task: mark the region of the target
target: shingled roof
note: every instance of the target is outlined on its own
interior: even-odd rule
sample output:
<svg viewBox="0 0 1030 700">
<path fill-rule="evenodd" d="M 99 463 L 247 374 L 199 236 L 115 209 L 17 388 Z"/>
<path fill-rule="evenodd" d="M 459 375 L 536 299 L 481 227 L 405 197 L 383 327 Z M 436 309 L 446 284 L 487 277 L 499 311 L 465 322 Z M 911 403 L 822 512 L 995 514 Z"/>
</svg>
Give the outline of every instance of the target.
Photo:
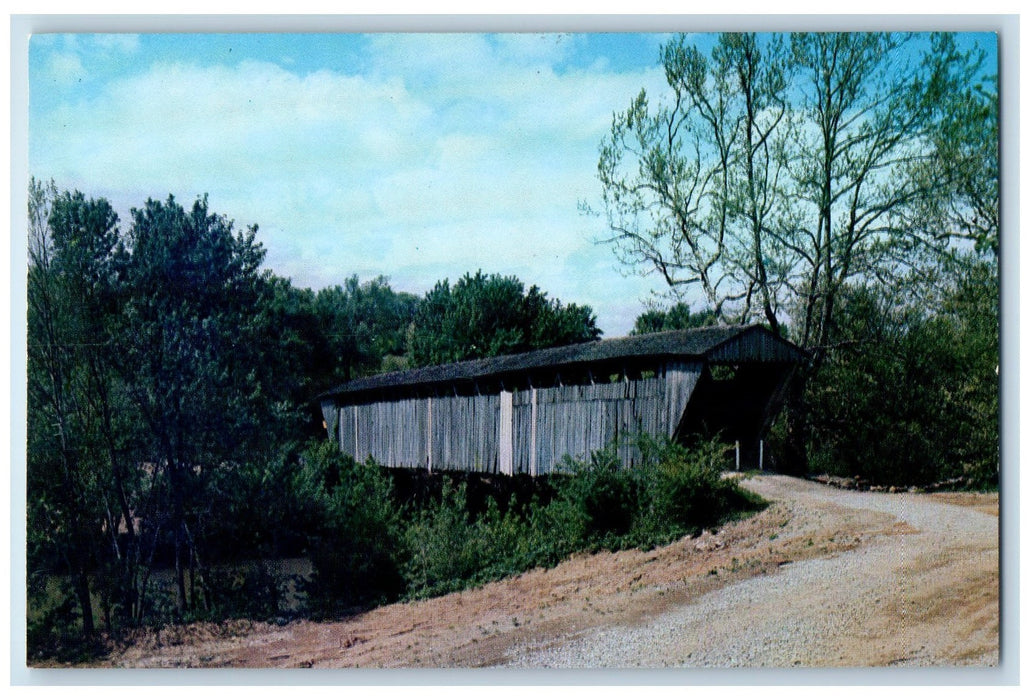
<svg viewBox="0 0 1030 700">
<path fill-rule="evenodd" d="M 804 356 L 803 352 L 792 344 L 777 337 L 762 326 L 717 326 L 664 332 L 594 341 L 527 352 L 394 372 L 356 379 L 345 383 L 321 395 L 321 399 L 372 391 L 487 379 L 545 369 L 556 369 L 643 358 L 666 359 L 693 359 L 730 360 L 724 354 L 735 339 L 758 334 L 764 342 L 762 353 L 766 361 L 800 361 Z M 768 347 L 770 342 L 774 349 L 770 354 Z"/>
</svg>

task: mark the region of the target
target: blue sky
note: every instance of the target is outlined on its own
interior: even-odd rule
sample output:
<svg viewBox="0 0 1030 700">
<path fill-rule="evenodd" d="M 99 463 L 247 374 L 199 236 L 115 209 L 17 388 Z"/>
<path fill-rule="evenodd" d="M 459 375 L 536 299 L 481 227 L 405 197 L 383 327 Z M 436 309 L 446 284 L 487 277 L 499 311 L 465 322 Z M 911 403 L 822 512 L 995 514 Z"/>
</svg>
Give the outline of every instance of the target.
<svg viewBox="0 0 1030 700">
<path fill-rule="evenodd" d="M 38 178 L 55 179 L 59 187 L 108 198 L 127 221 L 129 208 L 172 193 L 184 204 L 207 192 L 212 210 L 230 216 L 240 227 L 257 222 L 268 267 L 303 287 L 319 288 L 340 283 L 349 275 L 388 277 L 395 289 L 422 294 L 437 281 L 477 270 L 514 275 L 564 301 L 591 305 L 606 336 L 625 335 L 652 290 L 663 290 L 657 278 L 625 277 L 608 247 L 594 243 L 605 234 L 601 220 L 579 214 L 578 202 L 596 202 L 601 192 L 595 176 L 599 143 L 609 129 L 613 112 L 624 109 L 641 88 L 661 94 L 665 79 L 656 57 L 665 36 L 657 34 L 94 34 L 40 34 L 30 41 L 29 171 Z"/>
</svg>

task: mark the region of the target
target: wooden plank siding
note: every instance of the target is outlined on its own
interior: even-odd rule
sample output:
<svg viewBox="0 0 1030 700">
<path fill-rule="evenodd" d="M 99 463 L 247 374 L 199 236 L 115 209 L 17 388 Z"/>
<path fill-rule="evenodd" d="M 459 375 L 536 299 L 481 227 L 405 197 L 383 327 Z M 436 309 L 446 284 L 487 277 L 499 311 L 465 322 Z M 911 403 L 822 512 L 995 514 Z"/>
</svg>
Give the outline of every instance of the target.
<svg viewBox="0 0 1030 700">
<path fill-rule="evenodd" d="M 739 334 L 723 342 L 707 353 L 707 360 L 712 363 L 729 363 L 750 362 L 773 363 L 788 363 L 792 364 L 798 362 L 798 352 L 795 346 L 785 343 L 767 330 L 758 328 L 751 332 Z"/>
<path fill-rule="evenodd" d="M 581 459 L 610 444 L 616 443 L 620 459 L 629 467 L 641 459 L 634 439 L 641 433 L 672 437 L 702 369 L 700 364 L 672 363 L 657 376 L 596 384 L 543 387 L 488 394 L 402 398 L 337 407 L 339 449 L 361 461 L 370 457 L 384 466 L 393 467 L 536 475 L 549 473 L 567 455 Z"/>
</svg>

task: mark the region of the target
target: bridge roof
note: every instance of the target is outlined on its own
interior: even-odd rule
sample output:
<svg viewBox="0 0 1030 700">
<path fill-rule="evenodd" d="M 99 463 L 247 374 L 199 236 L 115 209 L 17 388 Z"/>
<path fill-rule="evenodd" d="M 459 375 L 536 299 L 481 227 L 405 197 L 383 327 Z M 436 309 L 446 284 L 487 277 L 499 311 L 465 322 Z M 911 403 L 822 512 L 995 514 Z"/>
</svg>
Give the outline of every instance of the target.
<svg viewBox="0 0 1030 700">
<path fill-rule="evenodd" d="M 421 387 L 458 382 L 482 381 L 544 370 L 610 365 L 617 361 L 666 360 L 702 360 L 725 363 L 746 362 L 797 363 L 805 359 L 805 353 L 795 345 L 778 337 L 764 327 L 753 326 L 716 326 L 607 339 L 527 352 L 393 372 L 356 379 L 338 386 L 319 397 L 323 399 L 382 390 Z"/>
</svg>

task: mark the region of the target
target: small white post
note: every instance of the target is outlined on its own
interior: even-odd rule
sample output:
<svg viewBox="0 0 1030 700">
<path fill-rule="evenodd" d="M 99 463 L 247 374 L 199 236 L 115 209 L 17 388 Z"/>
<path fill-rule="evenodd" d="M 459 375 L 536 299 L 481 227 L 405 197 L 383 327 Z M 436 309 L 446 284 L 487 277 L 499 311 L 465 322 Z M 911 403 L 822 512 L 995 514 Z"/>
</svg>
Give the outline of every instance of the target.
<svg viewBox="0 0 1030 700">
<path fill-rule="evenodd" d="M 764 471 L 764 440 L 759 440 L 759 464 L 758 466 L 760 471 Z"/>
<path fill-rule="evenodd" d="M 531 387 L 530 448 L 530 476 L 536 477 L 538 469 L 537 456 L 537 389 Z"/>
<path fill-rule="evenodd" d="M 513 405 L 513 393 L 502 390 L 500 394 L 499 427 L 498 432 L 499 440 L 498 467 L 501 474 L 512 475 L 513 471 L 514 416 Z"/>
<path fill-rule="evenodd" d="M 735 467 L 738 472 L 740 469 L 740 441 L 736 439 L 735 444 Z"/>
<path fill-rule="evenodd" d="M 431 396 L 427 398 L 427 472 L 432 474 L 433 452 L 433 424 L 432 401 L 432 397 Z"/>
</svg>

